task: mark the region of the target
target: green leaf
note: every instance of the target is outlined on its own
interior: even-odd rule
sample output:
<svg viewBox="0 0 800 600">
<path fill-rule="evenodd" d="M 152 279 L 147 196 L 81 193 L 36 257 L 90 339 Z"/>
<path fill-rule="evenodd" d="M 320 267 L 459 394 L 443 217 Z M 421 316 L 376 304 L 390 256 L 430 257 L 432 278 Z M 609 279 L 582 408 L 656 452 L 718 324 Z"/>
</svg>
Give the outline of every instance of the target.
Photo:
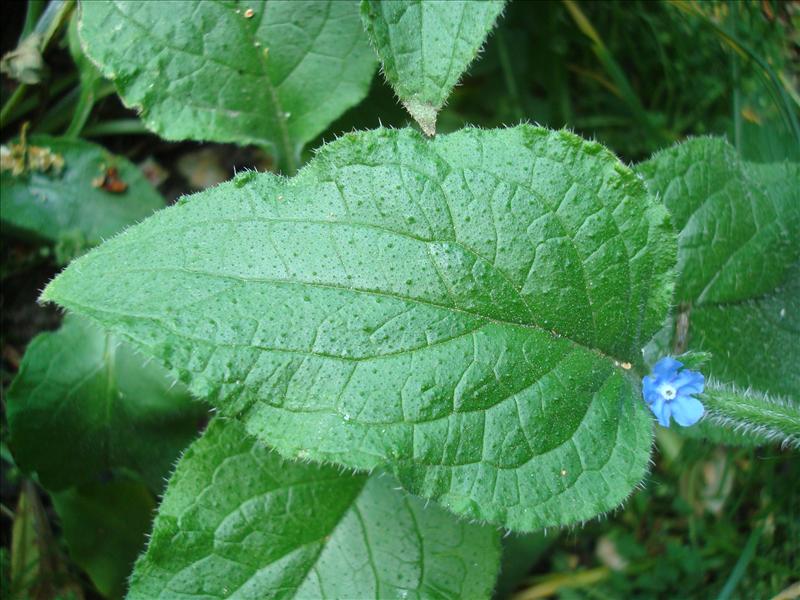
<svg viewBox="0 0 800 600">
<path fill-rule="evenodd" d="M 437 499 L 458 513 L 524 531 L 582 520 L 617 506 L 646 473 L 653 428 L 628 363 L 641 364 L 641 346 L 664 320 L 671 292 L 674 238 L 666 211 L 649 197 L 640 180 L 603 147 L 570 134 L 521 125 L 507 130 L 467 130 L 430 141 L 411 130 L 379 130 L 348 135 L 325 147 L 293 180 L 251 172 L 168 209 L 76 262 L 48 286 L 42 297 L 98 320 L 177 371 L 196 395 L 244 421 L 248 429 L 287 456 L 302 456 L 367 469 L 388 464 L 412 492 Z"/>
<path fill-rule="evenodd" d="M 154 491 L 160 490 L 165 477 L 178 454 L 194 436 L 204 412 L 200 404 L 192 400 L 183 385 L 174 385 L 162 368 L 153 363 L 148 364 L 127 345 L 106 334 L 89 322 L 76 316 L 68 316 L 60 331 L 38 335 L 29 345 L 17 375 L 7 393 L 7 412 L 13 453 L 18 465 L 25 471 L 37 472 L 42 483 L 53 492 L 76 484 L 93 482 L 112 469 L 127 469 L 139 474 Z"/>
<path fill-rule="evenodd" d="M 118 481 L 110 483 L 89 484 L 50 495 L 59 518 L 62 533 L 69 549 L 70 558 L 87 573 L 98 590 L 107 598 L 123 598 L 127 585 L 127 580 L 136 559 L 144 547 L 155 506 L 154 498 L 144 485 L 130 481 Z"/>
<path fill-rule="evenodd" d="M 82 598 L 81 589 L 77 582 L 72 580 L 59 547 L 53 536 L 47 514 L 41 502 L 35 485 L 30 480 L 23 480 L 20 486 L 19 494 L 11 528 L 10 555 L 10 568 L 8 586 L 2 589 L 4 599 L 9 598 L 13 600 L 34 600 L 54 598 Z"/>
<path fill-rule="evenodd" d="M 661 152 L 638 167 L 653 192 L 661 196 L 679 228 L 678 251 L 679 278 L 676 287 L 676 301 L 680 306 L 671 328 L 679 328 L 690 350 L 711 352 L 712 356 L 707 373 L 722 381 L 777 394 L 800 397 L 800 375 L 795 367 L 800 360 L 800 304 L 800 165 L 793 163 L 756 164 L 741 162 L 732 147 L 722 139 L 698 138 Z"/>
<path fill-rule="evenodd" d="M 106 77 L 114 82 L 124 102 L 141 110 L 144 123 L 164 138 L 175 140 L 191 139 L 268 146 L 278 157 L 284 171 L 290 173 L 297 169 L 301 148 L 327 127 L 334 119 L 366 96 L 377 63 L 360 24 L 357 2 L 344 0 L 308 1 L 248 0 L 244 2 L 192 1 L 146 2 L 97 1 L 81 3 L 80 33 L 88 53 Z"/>
<path fill-rule="evenodd" d="M 435 135 L 437 114 L 444 104 L 463 73 L 475 58 L 504 6 L 506 0 L 489 0 L 477 2 L 470 0 L 454 0 L 446 2 L 423 0 L 362 0 L 361 11 L 364 26 L 382 63 L 384 75 L 406 108 L 427 135 Z"/>
<path fill-rule="evenodd" d="M 87 56 L 82 48 L 78 32 L 78 22 L 77 15 L 73 14 L 68 27 L 67 36 L 68 49 L 78 71 L 82 87 L 95 87 L 102 79 L 102 74 Z"/>
<path fill-rule="evenodd" d="M 650 188 L 659 195 L 670 212 L 679 232 L 676 301 L 690 303 L 694 306 L 734 302 L 751 299 L 770 291 L 785 279 L 788 268 L 800 258 L 800 165 L 790 163 L 771 165 L 748 165 L 739 159 L 734 148 L 720 138 L 696 138 L 657 153 L 636 169 L 645 177 Z"/>
<path fill-rule="evenodd" d="M 132 577 L 129 600 L 190 597 L 221 598 L 489 598 L 499 566 L 499 533 L 488 527 L 465 523 L 433 505 L 424 508 L 422 501 L 397 490 L 390 476 L 343 475 L 338 468 L 285 461 L 245 433 L 239 422 L 216 419 L 184 455 L 170 481 L 154 525 L 150 546 L 137 564 Z"/>
<path fill-rule="evenodd" d="M 100 146 L 85 141 L 43 136 L 32 136 L 25 147 L 29 153 L 32 147 L 47 149 L 53 154 L 62 156 L 64 165 L 60 173 L 55 166 L 45 170 L 29 169 L 17 176 L 4 169 L 0 178 L 0 205 L 4 235 L 10 231 L 62 245 L 67 243 L 74 247 L 73 254 L 100 243 L 130 225 L 143 219 L 164 206 L 164 200 L 136 167 L 123 157 L 113 155 Z M 112 193 L 97 186 L 96 178 L 102 177 L 106 167 L 116 167 L 119 178 L 129 186 L 123 193 Z M 63 262 L 67 262 L 72 256 L 65 256 Z"/>
</svg>

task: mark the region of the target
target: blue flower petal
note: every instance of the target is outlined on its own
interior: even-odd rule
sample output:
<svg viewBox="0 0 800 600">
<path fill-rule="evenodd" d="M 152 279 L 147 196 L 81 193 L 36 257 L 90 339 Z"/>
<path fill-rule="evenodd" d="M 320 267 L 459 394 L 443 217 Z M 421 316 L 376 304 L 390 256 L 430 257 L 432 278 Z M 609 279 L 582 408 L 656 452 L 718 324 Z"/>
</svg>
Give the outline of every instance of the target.
<svg viewBox="0 0 800 600">
<path fill-rule="evenodd" d="M 659 396 L 649 407 L 652 412 L 658 417 L 660 416 L 663 406 L 664 402 L 665 402 L 663 398 Z"/>
<path fill-rule="evenodd" d="M 670 408 L 669 403 L 659 396 L 655 402 L 649 406 L 651 410 L 660 424 L 665 427 L 669 427 L 670 419 Z"/>
<path fill-rule="evenodd" d="M 685 369 L 678 374 L 673 383 L 679 395 L 686 396 L 701 393 L 704 388 L 704 377 L 701 373 Z"/>
<path fill-rule="evenodd" d="M 658 391 L 658 387 L 656 379 L 651 376 L 646 376 L 642 378 L 643 390 L 643 397 L 648 404 L 652 404 L 657 399 L 661 397 Z"/>
<path fill-rule="evenodd" d="M 668 428 L 670 427 L 671 404 L 665 401 L 660 417 L 657 418 L 659 422 L 663 427 Z"/>
<path fill-rule="evenodd" d="M 671 357 L 667 356 L 658 361 L 654 366 L 653 370 L 656 380 L 668 380 L 673 378 L 679 368 L 683 367 L 684 364 Z"/>
<path fill-rule="evenodd" d="M 688 396 L 678 397 L 672 404 L 672 416 L 679 425 L 686 427 L 693 425 L 698 422 L 704 413 L 704 407 L 702 403 L 694 397 Z"/>
</svg>

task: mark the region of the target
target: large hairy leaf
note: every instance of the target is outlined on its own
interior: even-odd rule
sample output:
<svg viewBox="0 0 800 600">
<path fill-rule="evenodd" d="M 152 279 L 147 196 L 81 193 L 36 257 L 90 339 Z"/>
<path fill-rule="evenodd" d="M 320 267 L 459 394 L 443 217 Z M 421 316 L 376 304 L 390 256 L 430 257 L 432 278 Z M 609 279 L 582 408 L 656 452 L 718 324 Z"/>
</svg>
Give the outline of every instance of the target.
<svg viewBox="0 0 800 600">
<path fill-rule="evenodd" d="M 157 517 L 149 547 L 135 567 L 128 600 L 195 598 L 489 598 L 499 566 L 499 534 L 490 528 L 463 522 L 435 506 L 424 508 L 422 502 L 397 490 L 390 476 L 343 475 L 337 468 L 288 462 L 247 435 L 241 425 L 234 421 L 213 420 L 205 434 L 189 448 L 171 479 Z"/>
<path fill-rule="evenodd" d="M 98 320 L 176 370 L 196 394 L 244 421 L 248 430 L 284 453 L 368 469 L 388 463 L 410 491 L 437 499 L 458 513 L 525 530 L 586 519 L 618 505 L 644 476 L 653 430 L 629 363 L 641 363 L 640 348 L 664 320 L 670 296 L 675 243 L 666 211 L 649 197 L 639 179 L 606 150 L 569 133 L 521 126 L 495 131 L 467 130 L 430 141 L 410 130 L 380 130 L 349 135 L 326 147 L 292 181 L 254 172 L 185 200 L 77 261 L 47 287 L 42 297 Z"/>
<path fill-rule="evenodd" d="M 505 0 L 453 0 L 444 2 L 421 0 L 362 0 L 361 11 L 366 30 L 383 66 L 384 75 L 408 111 L 428 135 L 435 134 L 436 116 L 469 64 L 473 61 L 503 8 Z"/>
<path fill-rule="evenodd" d="M 90 57 L 97 62 L 104 75 L 114 82 L 126 104 L 138 107 L 147 126 L 166 139 L 194 139 L 268 146 L 276 153 L 285 172 L 295 170 L 302 146 L 320 133 L 340 114 L 366 96 L 376 63 L 360 22 L 357 2 L 348 0 L 249 0 L 245 1 L 197 0 L 162 0 L 158 2 L 128 2 L 120 0 L 98 0 L 81 3 L 80 33 Z"/>
<path fill-rule="evenodd" d="M 136 473 L 156 491 L 161 489 L 164 478 L 178 454 L 194 436 L 204 412 L 201 404 L 191 399 L 185 387 L 174 383 L 160 366 L 137 355 L 129 345 L 121 343 L 89 322 L 76 316 L 68 316 L 59 331 L 40 334 L 29 345 L 19 371 L 7 393 L 7 411 L 12 447 L 16 461 L 24 470 L 38 473 L 41 482 L 50 490 L 59 490 L 73 485 L 98 481 L 113 469 L 124 469 Z"/>
<path fill-rule="evenodd" d="M 691 302 L 693 306 L 735 302 L 754 298 L 772 290 L 784 279 L 787 270 L 800 256 L 800 203 L 798 165 L 747 165 L 739 159 L 734 148 L 720 138 L 696 138 L 658 153 L 638 167 L 653 191 L 659 195 L 670 212 L 679 231 L 678 278 L 676 286 L 676 302 Z"/>
<path fill-rule="evenodd" d="M 17 233 L 68 246 L 75 252 L 98 244 L 126 227 L 143 219 L 164 206 L 164 200 L 136 167 L 123 157 L 113 155 L 100 146 L 86 141 L 44 136 L 34 136 L 28 140 L 28 148 L 47 149 L 63 158 L 64 164 L 61 173 L 52 168 L 46 171 L 29 170 L 15 177 L 8 171 L 2 172 L 0 202 L 3 230 L 9 228 Z M 119 178 L 129 186 L 123 193 L 111 193 L 96 184 L 108 167 L 116 167 Z"/>
<path fill-rule="evenodd" d="M 757 164 L 742 162 L 732 147 L 722 139 L 698 138 L 662 151 L 638 167 L 655 193 L 661 196 L 679 228 L 679 278 L 675 289 L 682 330 L 680 334 L 692 350 L 712 352 L 707 373 L 724 382 L 732 382 L 743 388 L 751 387 L 767 392 L 800 398 L 800 328 L 798 299 L 800 292 L 800 165 L 793 163 Z"/>
</svg>

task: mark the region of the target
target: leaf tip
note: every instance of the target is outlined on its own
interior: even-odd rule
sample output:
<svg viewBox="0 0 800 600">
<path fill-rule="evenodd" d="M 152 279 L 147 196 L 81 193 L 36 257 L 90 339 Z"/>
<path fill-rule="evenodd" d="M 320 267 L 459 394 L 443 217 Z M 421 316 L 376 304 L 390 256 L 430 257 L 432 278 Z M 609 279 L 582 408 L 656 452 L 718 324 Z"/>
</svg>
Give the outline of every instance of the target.
<svg viewBox="0 0 800 600">
<path fill-rule="evenodd" d="M 406 109 L 420 126 L 424 133 L 429 137 L 435 136 L 436 130 L 436 121 L 439 108 L 428 102 L 422 101 L 411 99 L 402 103 Z"/>
<path fill-rule="evenodd" d="M 61 273 L 49 281 L 42 291 L 40 293 L 36 303 L 43 306 L 51 303 L 63 306 L 61 300 L 62 298 L 60 293 L 61 283 Z"/>
</svg>

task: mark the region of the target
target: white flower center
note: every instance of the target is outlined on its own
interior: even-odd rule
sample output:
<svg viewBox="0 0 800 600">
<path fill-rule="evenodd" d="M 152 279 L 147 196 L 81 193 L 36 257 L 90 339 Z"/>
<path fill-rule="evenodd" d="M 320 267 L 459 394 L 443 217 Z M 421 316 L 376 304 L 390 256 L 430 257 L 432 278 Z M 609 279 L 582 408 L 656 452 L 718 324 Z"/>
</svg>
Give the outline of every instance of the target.
<svg viewBox="0 0 800 600">
<path fill-rule="evenodd" d="M 660 389 L 660 393 L 665 400 L 671 400 L 675 398 L 677 393 L 675 388 L 671 385 L 667 384 L 663 384 Z"/>
</svg>

